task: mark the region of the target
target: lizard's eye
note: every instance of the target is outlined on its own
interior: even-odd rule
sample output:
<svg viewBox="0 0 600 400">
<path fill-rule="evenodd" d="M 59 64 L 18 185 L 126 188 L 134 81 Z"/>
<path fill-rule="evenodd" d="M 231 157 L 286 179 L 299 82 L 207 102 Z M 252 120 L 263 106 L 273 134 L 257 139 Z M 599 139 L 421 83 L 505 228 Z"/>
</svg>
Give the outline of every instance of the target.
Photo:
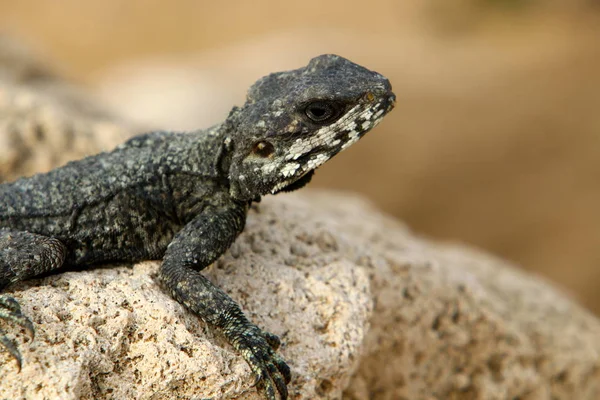
<svg viewBox="0 0 600 400">
<path fill-rule="evenodd" d="M 337 103 L 330 102 L 319 100 L 310 103 L 306 106 L 304 111 L 306 115 L 312 122 L 322 124 L 330 122 L 334 120 L 339 116 L 341 109 Z"/>
<path fill-rule="evenodd" d="M 265 141 L 260 141 L 256 143 L 255 142 L 252 152 L 258 156 L 264 158 L 266 158 L 270 156 L 274 153 L 275 149 L 273 145 L 269 142 Z"/>
</svg>

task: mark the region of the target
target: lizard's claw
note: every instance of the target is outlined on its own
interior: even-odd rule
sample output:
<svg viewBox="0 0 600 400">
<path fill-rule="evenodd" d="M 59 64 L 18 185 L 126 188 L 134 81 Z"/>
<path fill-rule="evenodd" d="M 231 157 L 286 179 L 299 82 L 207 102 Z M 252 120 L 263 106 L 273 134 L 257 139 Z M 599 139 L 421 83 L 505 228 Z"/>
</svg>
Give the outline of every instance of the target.
<svg viewBox="0 0 600 400">
<path fill-rule="evenodd" d="M 291 379 L 291 372 L 289 367 L 283 359 L 276 351 L 280 344 L 279 338 L 275 335 L 261 331 L 257 326 L 254 326 L 239 335 L 232 343 L 245 359 L 249 365 L 256 377 L 255 384 L 260 394 L 267 400 L 277 400 L 276 393 L 277 391 L 281 400 L 286 400 L 288 397 L 287 384 Z"/>
<path fill-rule="evenodd" d="M 30 334 L 33 339 L 35 333 L 33 324 L 29 318 L 22 314 L 19 303 L 13 298 L 9 296 L 0 296 L 0 318 L 14 323 L 22 327 Z M 4 331 L 0 327 L 0 344 L 16 359 L 19 371 L 21 370 L 22 364 L 22 358 L 16 342 L 7 337 Z"/>
</svg>

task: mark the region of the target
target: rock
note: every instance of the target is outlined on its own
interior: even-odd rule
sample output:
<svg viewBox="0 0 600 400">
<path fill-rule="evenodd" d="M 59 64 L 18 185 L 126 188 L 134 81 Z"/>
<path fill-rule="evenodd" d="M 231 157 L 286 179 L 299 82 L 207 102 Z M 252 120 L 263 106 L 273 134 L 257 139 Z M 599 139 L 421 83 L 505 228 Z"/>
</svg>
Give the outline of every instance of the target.
<svg viewBox="0 0 600 400">
<path fill-rule="evenodd" d="M 204 273 L 236 300 L 255 323 L 283 338 L 281 353 L 288 360 L 293 372 L 291 399 L 546 399 L 596 399 L 600 394 L 600 322 L 543 281 L 513 269 L 509 264 L 465 247 L 433 243 L 415 237 L 399 223 L 373 209 L 366 201 L 352 196 L 312 192 L 267 197 L 249 215 L 246 230 L 224 256 Z M 123 399 L 178 399 L 183 398 L 258 399 L 247 364 L 218 335 L 159 289 L 153 277 L 158 262 L 147 262 L 135 265 L 61 274 L 21 284 L 12 291 L 36 326 L 36 339 L 21 344 L 24 362 L 21 373 L 7 354 L 3 353 L 3 379 L 0 398 Z"/>
<path fill-rule="evenodd" d="M 103 109 L 93 97 L 56 75 L 46 66 L 38 61 L 25 49 L 17 43 L 0 35 L 0 182 L 14 179 L 18 177 L 48 170 L 72 160 L 102 151 L 108 150 L 140 130 L 132 124 L 119 119 Z"/>
</svg>

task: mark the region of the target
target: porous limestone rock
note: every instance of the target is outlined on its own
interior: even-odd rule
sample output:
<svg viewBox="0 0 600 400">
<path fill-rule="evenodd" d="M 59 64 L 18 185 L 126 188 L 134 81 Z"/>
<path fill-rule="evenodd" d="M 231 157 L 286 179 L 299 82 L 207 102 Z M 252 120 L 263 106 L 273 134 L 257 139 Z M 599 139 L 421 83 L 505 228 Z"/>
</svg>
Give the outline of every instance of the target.
<svg viewBox="0 0 600 400">
<path fill-rule="evenodd" d="M 597 399 L 600 395 L 600 322 L 545 282 L 516 270 L 505 262 L 465 247 L 432 243 L 415 237 L 399 223 L 375 210 L 368 202 L 354 196 L 309 191 L 266 198 L 250 212 L 246 229 L 229 251 L 204 273 L 239 302 L 252 321 L 283 338 L 281 352 L 292 368 L 291 399 Z M 13 292 L 36 325 L 36 338 L 21 345 L 24 361 L 22 372 L 4 352 L 1 357 L 3 379 L 0 398 L 23 399 L 208 399 L 259 399 L 252 385 L 253 379 L 244 361 L 202 322 L 161 291 L 153 276 L 159 263 L 149 261 L 138 265 L 69 272 L 17 285 Z"/>
</svg>

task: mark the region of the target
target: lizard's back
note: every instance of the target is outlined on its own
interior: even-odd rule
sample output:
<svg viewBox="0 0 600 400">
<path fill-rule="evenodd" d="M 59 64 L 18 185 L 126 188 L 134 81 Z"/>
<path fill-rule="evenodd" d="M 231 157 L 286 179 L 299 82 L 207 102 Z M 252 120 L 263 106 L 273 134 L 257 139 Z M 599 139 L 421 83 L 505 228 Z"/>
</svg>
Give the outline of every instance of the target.
<svg viewBox="0 0 600 400">
<path fill-rule="evenodd" d="M 123 190 L 136 185 L 145 180 L 152 180 L 152 175 L 155 171 L 156 152 L 152 155 L 152 146 L 132 146 L 127 144 L 107 153 L 102 153 L 69 163 L 50 172 L 23 178 L 11 183 L 0 184 L 0 226 L 8 226 L 17 219 L 68 215 L 78 208 L 101 202 Z"/>
<path fill-rule="evenodd" d="M 208 177 L 217 175 L 213 159 L 217 149 L 210 149 L 212 131 L 199 131 L 192 134 L 164 132 L 154 132 L 133 138 L 110 152 L 102 153 L 69 163 L 52 171 L 17 180 L 11 183 L 0 184 L 0 227 L 8 225 L 6 221 L 11 219 L 67 215 L 79 208 L 101 202 L 124 190 L 148 190 L 161 188 L 161 177 L 179 172 Z M 209 146 L 209 151 L 203 151 L 203 147 Z"/>
<path fill-rule="evenodd" d="M 74 251 L 69 262 L 73 264 L 91 263 L 122 259 L 159 258 L 173 235 L 181 226 L 172 196 L 173 186 L 178 184 L 177 174 L 192 174 L 199 177 L 194 190 L 202 190 L 202 176 L 211 176 L 212 160 L 193 160 L 203 154 L 201 143 L 207 135 L 201 132 L 194 135 L 158 132 L 133 138 L 110 153 L 103 153 L 70 163 L 52 171 L 0 185 L 0 228 L 31 232 L 61 239 Z M 130 253 L 133 248 L 140 254 Z"/>
</svg>

